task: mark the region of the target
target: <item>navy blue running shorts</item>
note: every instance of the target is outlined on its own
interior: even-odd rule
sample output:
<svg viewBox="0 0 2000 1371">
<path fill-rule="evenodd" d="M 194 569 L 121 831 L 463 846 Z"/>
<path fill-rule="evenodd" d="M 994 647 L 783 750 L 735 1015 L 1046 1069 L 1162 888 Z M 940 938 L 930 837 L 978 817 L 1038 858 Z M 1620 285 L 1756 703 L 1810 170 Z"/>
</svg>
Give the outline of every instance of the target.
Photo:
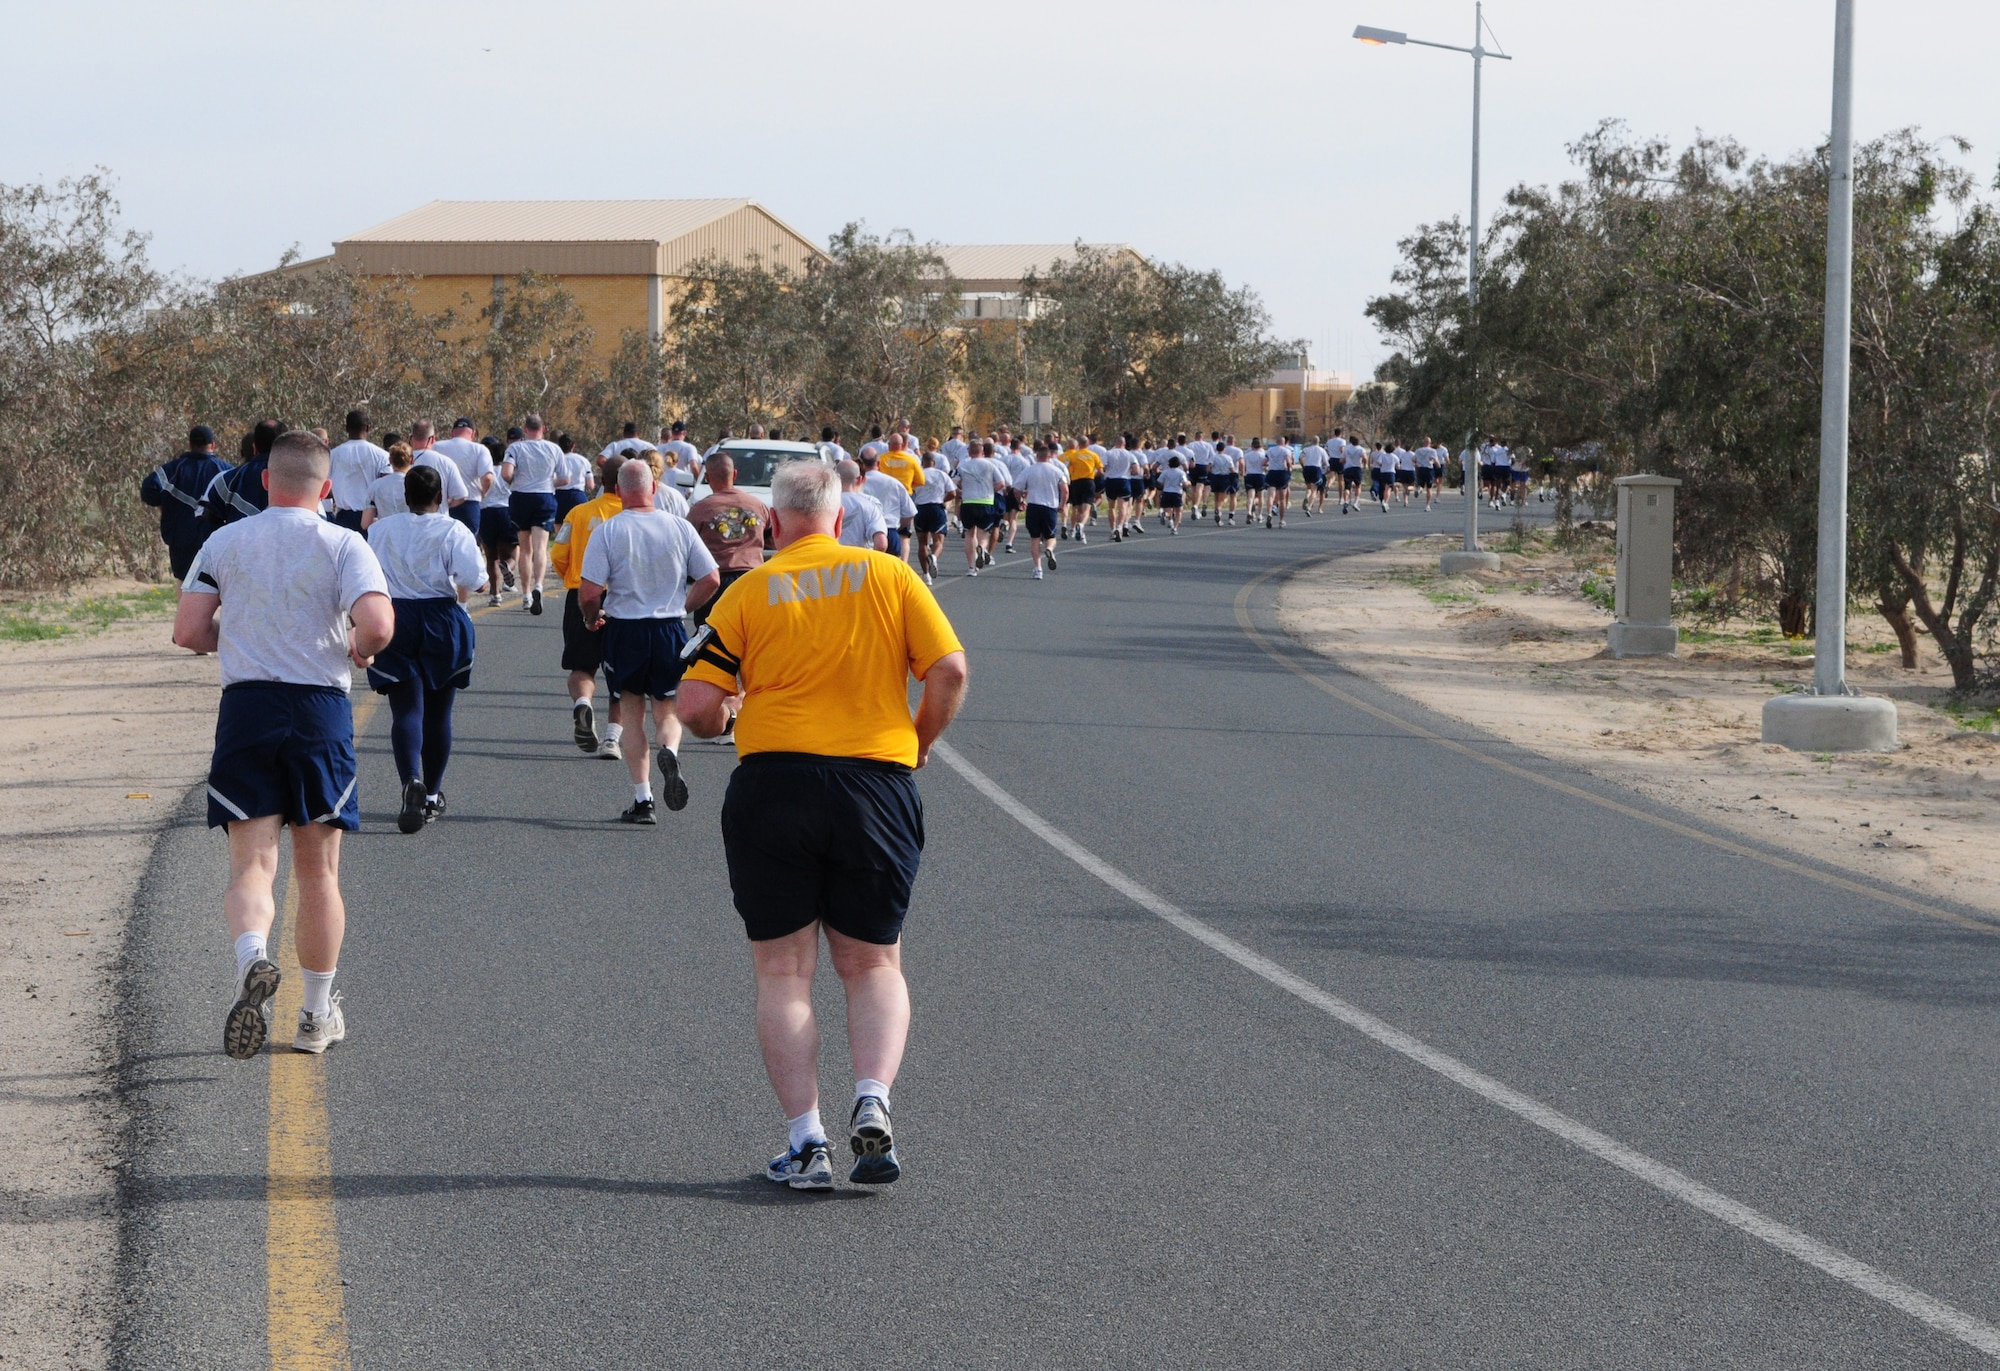
<svg viewBox="0 0 2000 1371">
<path fill-rule="evenodd" d="M 918 534 L 935 534 L 945 532 L 947 527 L 946 509 L 942 502 L 918 503 L 914 527 Z"/>
<path fill-rule="evenodd" d="M 552 532 L 557 516 L 557 499 L 553 493 L 514 492 L 509 497 L 508 512 L 514 527 L 522 531 L 538 527 Z"/>
<path fill-rule="evenodd" d="M 317 821 L 344 830 L 358 829 L 357 771 L 350 700 L 346 692 L 334 687 L 260 681 L 234 683 L 223 690 L 217 717 L 214 749 L 207 785 L 209 827 L 275 815 L 294 827 Z"/>
<path fill-rule="evenodd" d="M 1030 538 L 1046 540 L 1056 539 L 1059 533 L 1060 521 L 1060 510 L 1055 507 L 1029 503 L 1025 510 L 1026 526 Z"/>
<path fill-rule="evenodd" d="M 479 517 L 478 538 L 488 557 L 497 560 L 514 550 L 517 544 L 517 532 L 507 508 L 500 505 L 482 506 Z"/>
<path fill-rule="evenodd" d="M 966 501 L 961 503 L 960 518 L 963 527 L 968 530 L 982 530 L 993 527 L 999 522 L 992 502 L 980 502 Z"/>
<path fill-rule="evenodd" d="M 686 666 L 680 656 L 688 638 L 680 617 L 630 619 L 606 618 L 601 633 L 602 661 L 613 691 L 618 695 L 640 694 L 656 701 L 673 697 Z"/>
<path fill-rule="evenodd" d="M 925 839 L 922 802 L 911 769 L 892 762 L 797 753 L 753 753 L 731 775 L 721 812 L 721 827 L 734 902 L 752 942 L 788 936 L 815 922 L 860 941 L 887 946 L 899 941 Z"/>
<path fill-rule="evenodd" d="M 1289 489 L 1291 481 L 1291 472 L 1287 470 L 1274 470 L 1268 473 L 1266 480 L 1268 488 L 1275 490 Z"/>
<path fill-rule="evenodd" d="M 1163 510 L 1172 509 L 1179 509 L 1183 507 L 1183 495 L 1178 492 L 1168 492 L 1163 490 L 1160 495 L 1160 506 Z"/>
</svg>

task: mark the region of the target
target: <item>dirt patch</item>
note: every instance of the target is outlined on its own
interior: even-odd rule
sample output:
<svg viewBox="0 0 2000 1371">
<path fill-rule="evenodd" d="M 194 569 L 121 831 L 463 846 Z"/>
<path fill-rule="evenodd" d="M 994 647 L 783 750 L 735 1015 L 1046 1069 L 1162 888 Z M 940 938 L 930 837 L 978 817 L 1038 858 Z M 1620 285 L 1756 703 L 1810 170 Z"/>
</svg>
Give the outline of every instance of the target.
<svg viewBox="0 0 2000 1371">
<path fill-rule="evenodd" d="M 1437 573 L 1437 555 L 1456 543 L 1441 537 L 1327 562 L 1292 579 L 1280 594 L 1281 620 L 1298 640 L 1385 687 L 1490 732 L 1762 840 L 1831 861 L 1877 879 L 2000 914 L 2000 740 L 1991 734 L 1995 713 L 1966 711 L 1950 697 L 1950 673 L 1927 644 L 1915 671 L 1901 668 L 1886 626 L 1870 616 L 1852 615 L 1848 674 L 1857 688 L 1895 700 L 1903 749 L 1893 754 L 1800 754 L 1759 741 L 1763 701 L 1811 679 L 1811 644 L 1784 641 L 1772 626 L 1739 622 L 1683 632 L 1681 657 L 1613 660 L 1606 653 L 1609 543 L 1569 553 L 1534 538 L 1503 554 L 1500 572 L 1447 578 Z"/>
<path fill-rule="evenodd" d="M 0 1139 L 0 1202 L 5 1204 L 6 1240 L 0 1243 L 0 1366 L 42 1368 L 106 1366 L 115 1273 L 118 1116 L 113 1090 L 115 974 L 128 915 L 159 828 L 207 765 L 218 693 L 216 664 L 170 645 L 167 598 L 135 595 L 127 584 L 89 589 L 91 598 L 119 597 L 119 614 L 44 601 L 33 607 L 39 629 L 26 641 L 0 639 Z"/>
</svg>

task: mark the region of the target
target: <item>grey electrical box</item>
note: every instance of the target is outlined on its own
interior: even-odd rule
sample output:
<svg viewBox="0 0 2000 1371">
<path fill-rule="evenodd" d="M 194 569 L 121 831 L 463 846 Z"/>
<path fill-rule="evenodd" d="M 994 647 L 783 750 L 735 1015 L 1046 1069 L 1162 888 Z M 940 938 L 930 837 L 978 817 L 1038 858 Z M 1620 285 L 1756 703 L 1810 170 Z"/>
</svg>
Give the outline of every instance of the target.
<svg viewBox="0 0 2000 1371">
<path fill-rule="evenodd" d="M 1679 479 L 1640 475 L 1617 479 L 1617 557 L 1615 603 L 1616 622 L 1609 629 L 1609 651 L 1614 658 L 1649 655 L 1674 655 L 1679 639 L 1671 618 L 1673 555 L 1673 506 Z"/>
</svg>

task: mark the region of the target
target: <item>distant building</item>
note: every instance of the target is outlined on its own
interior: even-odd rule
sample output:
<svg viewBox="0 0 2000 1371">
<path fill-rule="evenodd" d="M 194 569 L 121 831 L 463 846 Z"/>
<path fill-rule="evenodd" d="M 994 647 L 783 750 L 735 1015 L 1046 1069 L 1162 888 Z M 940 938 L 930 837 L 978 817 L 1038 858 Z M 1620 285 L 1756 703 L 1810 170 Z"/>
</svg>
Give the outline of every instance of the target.
<svg viewBox="0 0 2000 1371">
<path fill-rule="evenodd" d="M 818 245 L 751 199 L 554 201 L 435 201 L 336 242 L 332 256 L 295 264 L 294 272 L 330 265 L 364 276 L 411 277 L 417 309 L 425 312 L 485 306 L 525 269 L 553 278 L 576 300 L 594 333 L 594 351 L 605 358 L 615 352 L 625 330 L 643 330 L 657 340 L 662 334 L 675 289 L 690 264 L 707 256 L 742 265 L 753 258 L 799 271 L 825 253 Z"/>
<path fill-rule="evenodd" d="M 1223 403 L 1215 426 L 1234 433 L 1242 443 L 1252 437 L 1327 436 L 1339 422 L 1335 417 L 1338 407 L 1353 395 L 1355 389 L 1351 373 L 1314 368 L 1303 358 L 1296 366 L 1276 370 L 1253 386 L 1236 391 Z"/>
<path fill-rule="evenodd" d="M 1027 303 L 1022 300 L 1022 283 L 1029 274 L 1045 275 L 1053 266 L 1073 259 L 1078 249 L 1076 244 L 1033 244 L 1025 245 L 950 245 L 931 248 L 943 261 L 961 293 L 960 318 L 969 320 L 1029 318 Z M 1086 244 L 1084 249 L 1102 253 L 1143 268 L 1148 265 L 1144 256 L 1124 244 Z"/>
</svg>

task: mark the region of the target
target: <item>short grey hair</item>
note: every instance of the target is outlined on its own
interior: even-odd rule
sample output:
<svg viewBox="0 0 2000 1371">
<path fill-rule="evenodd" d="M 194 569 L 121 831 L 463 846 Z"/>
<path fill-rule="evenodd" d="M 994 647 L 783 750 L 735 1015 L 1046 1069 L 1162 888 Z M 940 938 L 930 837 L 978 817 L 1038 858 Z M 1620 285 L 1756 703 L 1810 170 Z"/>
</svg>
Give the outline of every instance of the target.
<svg viewBox="0 0 2000 1371">
<path fill-rule="evenodd" d="M 862 480 L 861 467 L 852 459 L 843 459 L 836 463 L 836 469 L 840 486 L 844 489 L 856 488 Z"/>
<path fill-rule="evenodd" d="M 655 484 L 653 474 L 648 464 L 642 461 L 627 461 L 618 469 L 617 484 L 620 493 L 636 497 L 650 492 Z"/>
<path fill-rule="evenodd" d="M 771 487 L 772 505 L 780 511 L 805 515 L 832 514 L 841 508 L 839 476 L 832 466 L 818 461 L 800 460 L 782 463 L 774 476 Z"/>
</svg>

